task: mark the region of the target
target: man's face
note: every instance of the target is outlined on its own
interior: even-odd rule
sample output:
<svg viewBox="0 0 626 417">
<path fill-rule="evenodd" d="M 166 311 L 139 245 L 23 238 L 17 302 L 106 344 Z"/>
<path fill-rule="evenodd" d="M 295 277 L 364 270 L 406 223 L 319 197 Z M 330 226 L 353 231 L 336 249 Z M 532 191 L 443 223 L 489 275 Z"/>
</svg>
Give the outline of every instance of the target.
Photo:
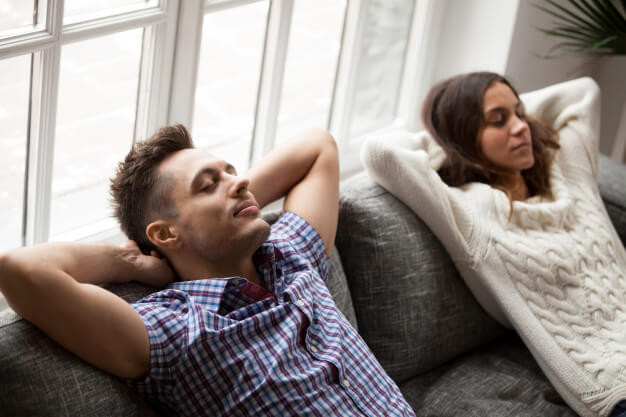
<svg viewBox="0 0 626 417">
<path fill-rule="evenodd" d="M 218 262 L 250 255 L 264 242 L 269 233 L 269 226 L 260 216 L 260 210 L 254 196 L 248 191 L 249 179 L 238 176 L 233 166 L 205 151 L 194 149 L 185 149 L 175 153 L 161 163 L 159 168 L 160 172 L 173 178 L 171 196 L 177 208 L 178 216 L 169 222 L 177 229 L 179 238 L 183 244 L 182 251 L 191 251 L 209 261 Z"/>
</svg>

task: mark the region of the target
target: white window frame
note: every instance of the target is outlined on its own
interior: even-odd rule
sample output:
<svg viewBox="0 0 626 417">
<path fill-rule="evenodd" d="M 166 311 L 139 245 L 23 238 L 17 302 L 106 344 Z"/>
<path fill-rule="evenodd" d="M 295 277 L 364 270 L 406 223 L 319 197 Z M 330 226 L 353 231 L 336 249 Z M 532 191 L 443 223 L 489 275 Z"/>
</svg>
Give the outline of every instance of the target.
<svg viewBox="0 0 626 417">
<path fill-rule="evenodd" d="M 136 28 L 145 28 L 137 100 L 137 109 L 133 141 L 142 140 L 162 125 L 182 122 L 191 129 L 195 97 L 203 19 L 205 13 L 263 0 L 160 0 L 157 6 L 146 9 L 126 10 L 112 16 L 92 19 L 63 26 L 63 0 L 46 0 L 46 21 L 29 32 L 20 30 L 11 36 L 0 39 L 0 59 L 32 53 L 31 103 L 29 113 L 28 157 L 25 182 L 23 244 L 30 245 L 49 241 L 52 179 L 61 47 L 66 44 Z M 358 52 L 362 44 L 368 0 L 347 0 L 346 11 L 327 127 L 337 140 L 340 151 L 342 179 L 360 171 L 359 149 L 365 136 L 351 138 L 349 133 L 356 92 L 355 84 L 359 58 Z M 290 30 L 295 0 L 269 0 L 270 4 L 259 83 L 250 162 L 256 162 L 274 147 Z M 400 127 L 413 131 L 420 127 L 419 106 L 433 80 L 433 65 L 444 6 L 436 0 L 416 0 L 394 121 L 377 132 L 381 133 Z M 80 231 L 60 236 L 64 240 L 79 240 L 120 242 L 124 238 L 119 228 L 101 231 L 96 224 L 91 232 Z M 4 301 L 0 294 L 0 312 Z"/>
<path fill-rule="evenodd" d="M 356 77 L 366 21 L 367 7 L 370 0 L 347 0 L 340 54 L 338 60 L 327 128 L 336 139 L 340 150 L 342 177 L 346 177 L 362 169 L 358 156 L 364 136 L 356 138 L 349 137 L 356 92 Z M 274 148 L 290 31 L 295 0 L 269 0 L 270 2 L 255 114 L 255 119 L 250 156 L 250 166 Z M 170 101 L 169 123 L 183 123 L 192 129 L 196 83 L 198 75 L 198 58 L 202 36 L 203 16 L 207 13 L 263 0 L 187 0 L 182 2 L 179 16 L 175 63 L 172 82 L 172 95 Z M 384 129 L 401 126 L 414 129 L 419 125 L 418 112 L 424 88 L 430 78 L 429 67 L 424 65 L 424 59 L 435 53 L 427 47 L 434 38 L 427 31 L 435 29 L 443 7 L 433 0 L 416 0 L 406 53 L 402 84 L 397 101 L 395 121 Z"/>
<path fill-rule="evenodd" d="M 96 18 L 63 26 L 62 17 L 64 0 L 46 0 L 46 22 L 30 32 L 19 34 L 0 40 L 0 59 L 18 55 L 33 54 L 33 62 L 25 203 L 24 244 L 29 245 L 49 241 L 52 171 L 55 138 L 60 56 L 62 45 L 135 28 L 145 27 L 134 134 L 134 141 L 146 138 L 160 126 L 177 122 L 192 126 L 203 19 L 205 14 L 264 0 L 161 0 L 157 6 L 145 9 L 126 10 L 112 16 Z M 290 30 L 295 0 L 270 0 L 257 98 L 250 163 L 256 162 L 274 147 Z M 327 127 L 337 140 L 342 161 L 342 176 L 346 177 L 362 169 L 358 156 L 363 137 L 349 137 L 356 90 L 355 83 L 369 0 L 347 0 L 344 24 Z M 436 0 L 416 0 L 405 60 L 402 84 L 398 98 L 395 121 L 381 131 L 400 126 L 413 131 L 419 127 L 419 105 L 432 78 L 432 67 L 424 64 L 433 60 L 437 24 L 441 22 L 442 8 Z M 60 236 L 63 240 L 105 240 L 120 235 L 119 229 L 100 231 L 95 224 L 93 231 L 83 229 Z"/>
<path fill-rule="evenodd" d="M 87 20 L 63 25 L 64 0 L 48 0 L 45 4 L 45 23 L 28 32 L 0 39 L 0 59 L 21 55 L 32 54 L 31 88 L 31 105 L 29 111 L 28 157 L 26 172 L 22 244 L 30 245 L 49 241 L 52 180 L 61 49 L 66 44 L 137 28 L 145 28 L 137 100 L 137 110 L 133 140 L 142 139 L 167 121 L 171 74 L 176 34 L 175 30 L 179 0 L 160 0 L 156 6 L 148 8 L 132 7 L 109 16 L 91 18 Z M 98 230 L 91 231 L 82 229 L 60 236 L 62 240 L 85 238 L 89 240 L 99 240 L 113 234 L 119 234 L 119 229 L 102 232 Z"/>
</svg>

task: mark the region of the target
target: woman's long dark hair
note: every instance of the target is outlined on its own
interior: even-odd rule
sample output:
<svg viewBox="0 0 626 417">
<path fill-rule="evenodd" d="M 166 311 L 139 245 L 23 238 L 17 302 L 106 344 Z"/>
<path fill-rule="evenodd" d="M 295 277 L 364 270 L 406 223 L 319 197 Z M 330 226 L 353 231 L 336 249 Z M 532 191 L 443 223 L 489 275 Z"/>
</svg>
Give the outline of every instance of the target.
<svg viewBox="0 0 626 417">
<path fill-rule="evenodd" d="M 504 172 L 488 162 L 482 153 L 478 141 L 478 135 L 485 123 L 483 113 L 483 100 L 485 92 L 492 84 L 499 82 L 509 86 L 517 98 L 520 97 L 508 80 L 497 74 L 489 72 L 474 72 L 453 77 L 438 83 L 430 90 L 422 106 L 422 119 L 425 127 L 443 149 L 447 156 L 446 161 L 439 171 L 440 176 L 449 186 L 458 186 L 471 182 L 482 182 L 493 186 Z M 527 184 L 530 195 L 550 194 L 549 169 L 554 150 L 559 148 L 557 133 L 550 127 L 531 117 L 526 115 L 522 118 L 528 122 L 532 139 L 532 149 L 535 162 L 532 167 L 521 172 Z"/>
</svg>

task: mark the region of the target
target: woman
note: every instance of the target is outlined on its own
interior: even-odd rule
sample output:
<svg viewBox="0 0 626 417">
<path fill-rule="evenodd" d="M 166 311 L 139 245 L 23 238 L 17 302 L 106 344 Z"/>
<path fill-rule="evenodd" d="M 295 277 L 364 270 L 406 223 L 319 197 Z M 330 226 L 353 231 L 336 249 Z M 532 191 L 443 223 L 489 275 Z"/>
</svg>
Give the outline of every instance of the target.
<svg viewBox="0 0 626 417">
<path fill-rule="evenodd" d="M 372 177 L 417 213 L 443 243 L 469 287 L 486 310 L 501 323 L 516 329 L 554 386 L 573 409 L 582 416 L 608 416 L 620 400 L 626 396 L 626 252 L 607 215 L 597 187 L 597 157 L 599 109 L 599 89 L 591 79 L 585 78 L 556 85 L 524 95 L 521 99 L 507 80 L 497 74 L 481 72 L 462 75 L 446 80 L 433 87 L 425 100 L 422 117 L 428 131 L 415 134 L 403 133 L 367 141 L 362 152 L 363 163 Z"/>
</svg>

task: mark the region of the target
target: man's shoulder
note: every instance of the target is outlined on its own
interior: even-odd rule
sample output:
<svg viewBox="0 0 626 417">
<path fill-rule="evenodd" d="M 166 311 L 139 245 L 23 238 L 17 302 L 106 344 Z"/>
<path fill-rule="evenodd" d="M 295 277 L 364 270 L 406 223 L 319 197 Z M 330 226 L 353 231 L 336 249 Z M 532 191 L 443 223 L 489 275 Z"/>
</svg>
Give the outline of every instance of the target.
<svg viewBox="0 0 626 417">
<path fill-rule="evenodd" d="M 292 255 L 302 255 L 307 256 L 312 252 L 316 252 L 324 248 L 323 242 L 319 234 L 314 227 L 303 218 L 296 213 L 288 211 L 284 211 L 280 216 L 272 225 L 270 234 L 265 244 L 270 244 L 281 252 L 283 256 Z M 271 250 L 266 247 L 266 251 Z"/>
</svg>

